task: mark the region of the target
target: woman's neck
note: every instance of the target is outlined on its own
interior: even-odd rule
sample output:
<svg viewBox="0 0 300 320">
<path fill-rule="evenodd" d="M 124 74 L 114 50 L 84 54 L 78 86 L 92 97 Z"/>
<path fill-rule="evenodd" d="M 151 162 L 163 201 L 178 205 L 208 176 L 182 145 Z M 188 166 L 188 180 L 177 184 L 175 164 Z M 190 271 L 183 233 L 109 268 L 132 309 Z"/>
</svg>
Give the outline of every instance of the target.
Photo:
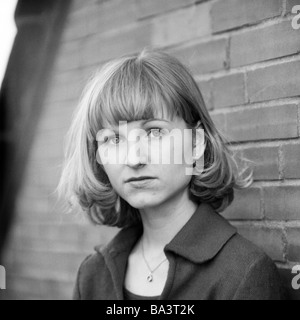
<svg viewBox="0 0 300 320">
<path fill-rule="evenodd" d="M 187 197 L 182 196 L 181 199 L 177 197 L 176 201 L 169 202 L 156 207 L 147 208 L 140 210 L 144 231 L 141 240 L 143 243 L 145 249 L 150 256 L 154 257 L 163 251 L 164 247 L 168 244 L 193 215 L 199 205 Z"/>
</svg>

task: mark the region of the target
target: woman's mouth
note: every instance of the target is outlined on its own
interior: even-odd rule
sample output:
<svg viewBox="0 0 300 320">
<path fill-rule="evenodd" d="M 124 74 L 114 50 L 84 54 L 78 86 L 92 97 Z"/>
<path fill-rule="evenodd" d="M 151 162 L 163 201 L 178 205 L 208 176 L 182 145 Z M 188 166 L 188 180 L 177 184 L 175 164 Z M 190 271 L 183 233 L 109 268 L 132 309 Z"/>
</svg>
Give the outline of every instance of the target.
<svg viewBox="0 0 300 320">
<path fill-rule="evenodd" d="M 134 179 L 127 181 L 127 184 L 131 186 L 132 187 L 137 188 L 146 187 L 152 184 L 157 179 L 153 178 L 143 178 L 141 179 Z"/>
</svg>

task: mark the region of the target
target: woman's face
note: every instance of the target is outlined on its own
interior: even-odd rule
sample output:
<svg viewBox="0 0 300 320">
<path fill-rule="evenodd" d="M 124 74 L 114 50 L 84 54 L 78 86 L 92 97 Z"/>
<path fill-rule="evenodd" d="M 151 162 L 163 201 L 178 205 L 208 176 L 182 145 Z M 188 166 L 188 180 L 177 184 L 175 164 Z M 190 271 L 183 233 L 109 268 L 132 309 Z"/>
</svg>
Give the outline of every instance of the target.
<svg viewBox="0 0 300 320">
<path fill-rule="evenodd" d="M 186 122 L 181 118 L 177 117 L 174 121 L 170 121 L 162 119 L 156 119 L 144 121 L 121 122 L 117 128 L 106 128 L 97 134 L 98 147 L 97 160 L 102 164 L 107 175 L 115 191 L 134 208 L 141 209 L 148 207 L 157 206 L 177 196 L 188 188 L 191 178 L 193 168 L 192 145 L 192 130 L 188 128 Z M 150 178 L 138 181 L 129 181 L 134 178 L 148 177 Z"/>
</svg>

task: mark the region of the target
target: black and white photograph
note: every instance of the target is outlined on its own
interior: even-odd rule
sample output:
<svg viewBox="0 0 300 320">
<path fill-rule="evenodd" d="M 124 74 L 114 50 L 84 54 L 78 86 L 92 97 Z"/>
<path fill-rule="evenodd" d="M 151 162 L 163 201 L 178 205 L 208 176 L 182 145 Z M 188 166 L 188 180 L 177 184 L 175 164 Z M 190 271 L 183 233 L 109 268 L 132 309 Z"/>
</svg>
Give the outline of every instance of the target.
<svg viewBox="0 0 300 320">
<path fill-rule="evenodd" d="M 0 107 L 1 113 L 0 300 L 105 300 L 99 312 L 100 316 L 120 315 L 139 317 L 186 314 L 197 317 L 203 314 L 199 304 L 201 300 L 300 300 L 300 0 L 0 0 Z M 120 300 L 139 300 L 124 304 Z"/>
</svg>

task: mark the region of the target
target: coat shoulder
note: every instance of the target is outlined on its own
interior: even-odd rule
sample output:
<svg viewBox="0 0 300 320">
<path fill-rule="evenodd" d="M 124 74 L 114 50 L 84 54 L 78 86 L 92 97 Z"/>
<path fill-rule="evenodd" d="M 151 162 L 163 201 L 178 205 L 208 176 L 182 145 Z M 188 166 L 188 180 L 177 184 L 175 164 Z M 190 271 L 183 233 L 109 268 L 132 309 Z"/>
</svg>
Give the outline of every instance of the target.
<svg viewBox="0 0 300 320">
<path fill-rule="evenodd" d="M 103 291 L 99 288 L 105 289 L 109 282 L 110 276 L 105 260 L 101 252 L 98 251 L 94 253 L 87 256 L 82 262 L 79 268 L 77 275 L 76 284 L 73 293 L 73 300 L 89 300 L 100 299 Z"/>
<path fill-rule="evenodd" d="M 276 266 L 272 259 L 260 248 L 239 234 L 238 233 L 229 240 L 220 253 L 220 257 L 223 262 L 224 274 L 231 277 L 232 283 L 236 283 L 232 299 L 281 299 L 284 295 L 284 293 L 280 276 Z"/>
<path fill-rule="evenodd" d="M 259 247 L 238 233 L 236 233 L 228 242 L 225 246 L 223 252 L 224 250 L 230 259 L 227 260 L 235 262 L 233 263 L 238 263 L 246 266 L 256 261 L 261 260 L 265 260 L 266 262 L 273 263 L 267 254 Z"/>
<path fill-rule="evenodd" d="M 85 275 L 94 274 L 99 272 L 99 268 L 101 268 L 100 271 L 105 265 L 105 263 L 104 256 L 102 255 L 100 250 L 97 250 L 97 251 L 88 255 L 82 262 L 79 268 L 79 272 L 81 275 Z"/>
</svg>

